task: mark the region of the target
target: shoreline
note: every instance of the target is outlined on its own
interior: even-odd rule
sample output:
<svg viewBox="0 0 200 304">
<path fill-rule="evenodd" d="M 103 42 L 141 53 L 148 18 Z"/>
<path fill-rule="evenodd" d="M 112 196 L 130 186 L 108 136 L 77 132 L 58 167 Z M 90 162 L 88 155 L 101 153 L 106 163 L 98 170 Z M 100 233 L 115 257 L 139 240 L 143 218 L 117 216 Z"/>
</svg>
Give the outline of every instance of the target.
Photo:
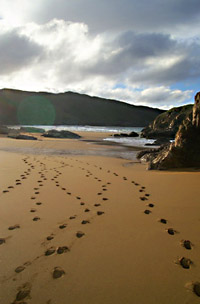
<svg viewBox="0 0 200 304">
<path fill-rule="evenodd" d="M 38 141 L 28 140 L 19 140 L 1 136 L 0 149 L 6 151 L 24 153 L 56 155 L 97 155 L 102 156 L 115 157 L 125 159 L 133 160 L 137 161 L 136 156 L 137 152 L 143 148 L 130 146 L 123 144 L 110 141 L 108 142 L 103 140 L 107 136 L 112 135 L 112 133 L 96 132 L 78 132 L 76 133 L 82 137 L 79 139 L 69 139 L 47 138 L 42 137 L 39 133 L 30 133 L 26 132 L 21 134 L 29 135 L 37 137 Z"/>
<path fill-rule="evenodd" d="M 199 185 L 200 172 L 147 171 L 145 164 L 135 163 L 130 165 L 131 161 L 119 158 L 93 155 L 48 155 L 31 154 L 35 146 L 45 149 L 52 148 L 59 151 L 60 147 L 73 151 L 80 149 L 87 152 L 89 143 L 79 140 L 60 140 L 26 141 L 1 138 L 0 145 L 1 171 L 0 212 L 1 216 L 0 227 L 0 258 L 1 268 L 0 281 L 1 285 L 0 296 L 2 303 L 7 304 L 24 302 L 32 304 L 58 304 L 66 302 L 76 304 L 120 304 L 145 303 L 152 304 L 159 303 L 166 304 L 199 303 L 199 298 L 193 291 L 194 283 L 200 280 L 199 274 L 200 266 L 199 260 L 200 250 L 198 232 L 200 228 L 199 214 L 200 210 L 199 201 L 200 190 Z M 29 147 L 29 154 L 2 151 L 2 147 L 12 149 Z M 189 268 L 183 268 L 180 261 L 183 257 L 190 260 Z M 98 134 L 89 134 L 87 140 L 101 140 Z M 190 241 L 191 249 L 185 248 L 184 241 Z M 114 149 L 113 146 L 101 146 L 102 149 Z M 92 144 L 95 153 L 98 145 Z M 166 224 L 162 223 L 160 219 L 166 219 Z"/>
</svg>

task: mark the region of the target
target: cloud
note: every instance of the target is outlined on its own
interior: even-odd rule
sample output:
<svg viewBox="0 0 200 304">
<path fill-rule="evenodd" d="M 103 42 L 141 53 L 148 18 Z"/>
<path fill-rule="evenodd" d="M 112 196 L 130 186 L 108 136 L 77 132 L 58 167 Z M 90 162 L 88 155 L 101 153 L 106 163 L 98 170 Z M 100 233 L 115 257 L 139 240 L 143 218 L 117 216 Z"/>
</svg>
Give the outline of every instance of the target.
<svg viewBox="0 0 200 304">
<path fill-rule="evenodd" d="M 116 87 L 112 88 L 108 85 L 109 86 L 105 86 L 103 91 L 97 89 L 95 92 L 97 91 L 98 95 L 105 98 L 117 99 L 123 101 L 136 105 L 143 105 L 157 107 L 164 109 L 168 109 L 174 106 L 180 106 L 188 102 L 193 103 L 193 98 L 192 96 L 194 92 L 191 90 L 184 90 L 186 91 L 170 89 L 169 87 L 161 86 L 159 87 L 149 88 L 142 90 L 136 90 L 131 87 L 123 87 L 125 88 Z"/>
<path fill-rule="evenodd" d="M 26 9 L 19 12 L 21 20 L 27 21 L 33 21 L 39 23 L 46 23 L 55 18 L 67 21 L 78 22 L 87 24 L 93 33 L 101 33 L 107 31 L 126 31 L 130 29 L 141 32 L 142 31 L 167 32 L 171 31 L 175 32 L 190 26 L 193 30 L 194 24 L 196 25 L 200 23 L 200 18 L 199 14 L 200 8 L 200 4 L 199 0 L 169 0 L 165 1 L 161 0 L 139 0 L 141 1 L 135 0 L 103 0 L 99 1 L 91 0 L 77 0 L 73 1 L 59 0 L 44 0 L 42 1 L 36 0 L 32 2 L 24 0 L 15 0 L 15 3 L 19 3 L 20 6 L 24 4 Z M 1 5 L 2 13 L 5 9 L 10 15 L 11 13 L 7 8 L 13 3 L 13 0 L 4 0 L 4 5 Z M 190 35 L 189 31 L 185 31 L 184 35 Z M 13 13 L 17 13 L 15 9 Z"/>
<path fill-rule="evenodd" d="M 129 31 L 113 34 L 91 34 L 87 24 L 54 19 L 44 24 L 30 23 L 11 28 L 5 25 L 0 30 L 0 61 L 3 62 L 0 72 L 3 76 L 0 82 L 0 87 L 12 87 L 17 89 L 51 91 L 56 92 L 69 90 L 99 96 L 118 99 L 132 103 L 143 104 L 164 107 L 185 100 L 190 97 L 190 90 L 173 90 L 168 87 L 174 82 L 187 81 L 200 77 L 199 68 L 199 40 L 189 40 L 186 44 L 168 34 L 158 33 L 140 33 Z M 149 92 L 150 87 L 154 94 Z M 117 84 L 123 84 L 122 88 Z"/>
<path fill-rule="evenodd" d="M 35 59 L 42 53 L 42 47 L 38 46 L 35 42 L 30 41 L 28 37 L 20 35 L 17 31 L 13 30 L 5 33 L 1 33 L 0 36 L 0 62 L 1 60 L 0 74 L 4 74 L 11 73 L 17 71 L 18 71 L 28 65 L 32 64 Z"/>
</svg>

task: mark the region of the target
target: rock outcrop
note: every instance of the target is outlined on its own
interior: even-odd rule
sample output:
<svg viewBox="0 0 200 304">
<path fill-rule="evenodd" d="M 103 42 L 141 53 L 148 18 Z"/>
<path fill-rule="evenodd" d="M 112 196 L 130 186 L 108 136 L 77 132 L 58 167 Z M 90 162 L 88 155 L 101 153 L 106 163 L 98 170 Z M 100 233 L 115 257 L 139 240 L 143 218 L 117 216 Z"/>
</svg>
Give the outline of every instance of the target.
<svg viewBox="0 0 200 304">
<path fill-rule="evenodd" d="M 192 114 L 192 105 L 187 105 L 179 107 L 173 108 L 157 116 L 153 122 L 147 127 L 143 129 L 141 133 L 141 137 L 143 137 L 151 139 L 166 138 L 170 139 L 174 139 L 179 127 L 183 121 L 187 117 Z"/>
<path fill-rule="evenodd" d="M 46 132 L 41 136 L 45 137 L 56 138 L 63 138 L 74 139 L 78 139 L 82 137 L 77 134 L 69 131 L 60 130 L 62 131 L 52 130 L 50 130 Z"/>
<path fill-rule="evenodd" d="M 136 132 L 132 131 L 131 133 L 123 133 L 115 134 L 112 136 L 117 137 L 139 137 L 139 134 Z"/>
<path fill-rule="evenodd" d="M 8 137 L 16 139 L 27 140 L 37 140 L 37 138 L 33 136 L 26 135 L 22 134 L 17 134 L 19 135 L 8 135 Z"/>
<path fill-rule="evenodd" d="M 200 167 L 200 92 L 198 92 L 195 97 L 195 103 L 193 107 L 193 110 L 182 123 L 179 128 L 178 132 L 176 133 L 175 142 L 163 147 L 160 151 L 153 153 L 149 157 L 150 161 L 149 165 L 149 169 L 156 169 L 163 170 L 175 168 Z"/>
</svg>

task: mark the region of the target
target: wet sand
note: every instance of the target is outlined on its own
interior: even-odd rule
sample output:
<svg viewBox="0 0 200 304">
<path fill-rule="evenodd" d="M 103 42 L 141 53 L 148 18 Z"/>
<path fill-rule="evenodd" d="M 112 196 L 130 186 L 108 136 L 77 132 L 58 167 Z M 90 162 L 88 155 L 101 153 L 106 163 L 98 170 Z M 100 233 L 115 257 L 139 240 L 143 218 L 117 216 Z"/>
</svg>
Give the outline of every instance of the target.
<svg viewBox="0 0 200 304">
<path fill-rule="evenodd" d="M 44 139 L 40 141 L 22 141 L 4 138 L 0 141 L 0 156 L 1 162 L 0 179 L 1 183 L 0 196 L 0 303 L 5 304 L 17 303 L 60 304 L 68 303 L 73 304 L 134 303 L 165 304 L 199 303 L 199 285 L 195 283 L 200 281 L 200 240 L 199 236 L 200 224 L 199 186 L 200 172 L 168 172 L 146 171 L 146 165 L 134 163 L 129 160 L 101 156 L 87 155 L 88 143 L 80 140 L 58 140 Z M 56 150 L 77 150 L 86 151 L 84 155 L 66 155 L 44 154 L 43 150 L 51 149 Z M 96 140 L 104 134 L 84 134 L 86 140 Z M 90 143 L 90 149 L 100 149 L 94 144 Z M 112 145 L 105 149 L 115 149 Z"/>
</svg>

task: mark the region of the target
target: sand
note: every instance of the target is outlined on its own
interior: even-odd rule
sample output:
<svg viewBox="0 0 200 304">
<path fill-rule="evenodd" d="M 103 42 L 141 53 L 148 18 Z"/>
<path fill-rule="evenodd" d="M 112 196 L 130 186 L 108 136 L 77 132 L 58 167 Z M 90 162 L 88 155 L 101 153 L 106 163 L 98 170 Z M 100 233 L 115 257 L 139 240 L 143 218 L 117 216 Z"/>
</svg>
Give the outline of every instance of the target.
<svg viewBox="0 0 200 304">
<path fill-rule="evenodd" d="M 77 140 L 59 140 L 43 139 L 37 142 L 2 138 L 0 144 L 0 158 L 1 162 L 0 179 L 0 304 L 22 303 L 53 304 L 105 304 L 157 303 L 168 304 L 199 303 L 199 286 L 193 284 L 200 281 L 200 207 L 199 203 L 200 191 L 200 172 L 196 171 L 169 172 L 147 171 L 145 165 L 122 159 L 91 155 L 64 155 L 44 154 L 44 149 L 83 151 L 88 149 L 88 142 Z M 103 134 L 83 134 L 87 140 L 102 138 Z M 101 149 L 116 149 L 112 146 L 100 146 Z M 97 145 L 90 143 L 90 149 L 97 150 Z"/>
</svg>

